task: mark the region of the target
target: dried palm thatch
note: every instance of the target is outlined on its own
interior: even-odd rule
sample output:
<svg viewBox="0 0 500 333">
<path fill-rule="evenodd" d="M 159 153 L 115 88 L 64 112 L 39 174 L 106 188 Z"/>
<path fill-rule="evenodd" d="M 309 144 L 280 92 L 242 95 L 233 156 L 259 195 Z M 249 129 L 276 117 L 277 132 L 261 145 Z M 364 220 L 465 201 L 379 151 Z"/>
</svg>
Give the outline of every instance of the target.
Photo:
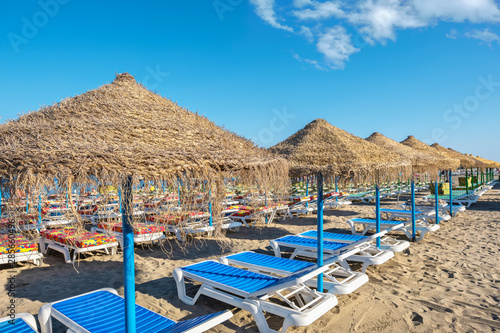
<svg viewBox="0 0 500 333">
<path fill-rule="evenodd" d="M 484 163 L 478 160 L 461 153 L 450 148 L 445 148 L 441 146 L 437 143 L 435 143 L 431 145 L 431 146 L 450 158 L 458 159 L 460 160 L 460 164 L 462 168 L 467 168 L 484 167 Z"/>
<path fill-rule="evenodd" d="M 375 132 L 368 137 L 369 138 L 364 139 L 385 149 L 400 155 L 410 160 L 413 167 L 414 171 L 419 172 L 428 172 L 432 175 L 436 175 L 437 171 L 438 160 L 433 156 L 427 154 L 391 139 L 377 132 Z"/>
<path fill-rule="evenodd" d="M 390 177 L 394 174 L 409 173 L 410 163 L 399 155 L 386 150 L 345 131 L 333 126 L 323 119 L 316 119 L 294 134 L 287 139 L 270 148 L 270 151 L 285 157 L 289 160 L 292 177 L 313 174 L 320 171 L 327 175 L 354 176 L 367 176 L 374 175 L 378 178 Z"/>
<path fill-rule="evenodd" d="M 69 202 L 73 201 L 73 191 L 81 185 L 89 184 L 96 188 L 102 185 L 119 185 L 129 182 L 130 175 L 134 184 L 152 181 L 155 185 L 166 184 L 179 193 L 185 189 L 197 194 L 198 200 L 206 203 L 210 200 L 213 205 L 214 218 L 221 214 L 221 200 L 224 196 L 223 178 L 229 176 L 236 176 L 246 183 L 258 183 L 263 189 L 285 187 L 288 182 L 288 164 L 286 160 L 272 155 L 267 150 L 256 147 L 252 142 L 215 124 L 204 117 L 180 107 L 175 103 L 148 90 L 127 73 L 116 75 L 115 81 L 78 96 L 66 99 L 61 102 L 21 116 L 17 119 L 0 125 L 0 178 L 4 194 L 10 194 L 10 200 L 17 208 L 5 213 L 18 223 L 23 209 L 18 190 L 24 190 L 32 197 L 44 196 L 47 187 L 53 186 L 56 177 L 62 197 L 66 191 Z M 184 214 L 199 207 L 193 197 L 179 195 L 178 203 Z M 83 225 L 76 205 L 70 204 L 68 217 L 78 221 L 78 230 L 83 231 Z M 133 205 L 131 194 L 128 200 L 122 200 L 124 211 L 131 215 Z M 113 200 L 112 195 L 102 194 L 103 204 Z"/>
<path fill-rule="evenodd" d="M 404 140 L 400 143 L 415 149 L 419 151 L 432 156 L 437 159 L 437 167 L 441 170 L 454 170 L 460 167 L 460 160 L 458 159 L 450 158 L 444 154 L 424 143 L 418 140 L 413 136 L 410 135 Z"/>
<path fill-rule="evenodd" d="M 468 156 L 476 159 L 484 163 L 484 167 L 489 168 L 500 168 L 500 163 L 499 163 L 495 161 L 483 158 L 478 156 L 473 156 L 472 154 L 468 155 Z"/>
<path fill-rule="evenodd" d="M 124 176 L 133 175 L 155 180 L 164 179 L 173 181 L 180 177 L 192 177 L 204 179 L 213 179 L 222 171 L 240 171 L 244 175 L 264 181 L 274 178 L 284 178 L 288 171 L 286 161 L 271 155 L 264 149 L 257 148 L 253 143 L 216 125 L 203 116 L 193 113 L 150 91 L 135 81 L 134 77 L 127 73 L 117 75 L 112 83 L 30 113 L 0 126 L 0 176 L 20 185 L 38 186 L 53 183 L 55 177 L 62 183 L 87 183 L 91 176 L 117 185 Z"/>
</svg>

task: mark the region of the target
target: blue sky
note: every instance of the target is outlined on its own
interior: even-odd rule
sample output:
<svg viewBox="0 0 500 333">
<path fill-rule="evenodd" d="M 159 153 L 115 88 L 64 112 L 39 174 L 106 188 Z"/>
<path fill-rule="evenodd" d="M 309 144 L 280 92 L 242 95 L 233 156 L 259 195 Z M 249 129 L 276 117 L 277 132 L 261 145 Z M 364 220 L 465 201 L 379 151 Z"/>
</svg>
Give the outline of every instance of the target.
<svg viewBox="0 0 500 333">
<path fill-rule="evenodd" d="M 334 125 L 363 138 L 377 131 L 400 142 L 410 134 L 427 143 L 437 142 L 446 147 L 500 161 L 500 149 L 497 138 L 500 121 L 500 4 L 492 0 L 369 0 L 347 1 L 276 0 L 146 1 L 78 1 L 64 0 L 18 1 L 2 1 L 3 9 L 0 14 L 0 121 L 12 119 L 19 114 L 95 88 L 114 79 L 115 73 L 128 72 L 149 88 L 193 111 L 198 111 L 216 122 L 266 147 L 281 141 L 316 118 L 324 118 Z"/>
</svg>

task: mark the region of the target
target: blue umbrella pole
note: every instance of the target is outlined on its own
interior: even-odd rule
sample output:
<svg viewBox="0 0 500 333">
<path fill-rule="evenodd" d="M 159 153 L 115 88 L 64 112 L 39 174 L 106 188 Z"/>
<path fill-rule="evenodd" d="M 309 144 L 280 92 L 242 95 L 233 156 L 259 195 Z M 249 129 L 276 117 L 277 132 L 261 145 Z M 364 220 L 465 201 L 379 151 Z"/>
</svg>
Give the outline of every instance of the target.
<svg viewBox="0 0 500 333">
<path fill-rule="evenodd" d="M 450 170 L 448 171 L 449 185 L 449 198 L 450 212 L 450 216 L 453 216 L 453 204 L 452 187 L 452 183 L 453 185 L 452 178 L 452 171 Z"/>
<path fill-rule="evenodd" d="M 412 176 L 411 185 L 411 198 L 412 218 L 412 241 L 415 241 L 416 237 L 416 225 L 415 206 L 415 186 L 414 179 Z"/>
<path fill-rule="evenodd" d="M 380 215 L 380 192 L 378 184 L 377 184 L 375 188 L 375 192 L 376 210 L 376 233 L 379 233 L 381 228 L 380 224 L 381 220 Z M 380 249 L 381 245 L 381 243 L 380 236 L 376 238 L 376 244 L 378 249 Z"/>
<path fill-rule="evenodd" d="M 323 176 L 321 172 L 318 173 L 317 182 L 318 195 L 317 200 L 317 228 L 318 232 L 317 245 L 317 263 L 318 267 L 323 266 Z M 323 272 L 317 276 L 317 289 L 319 292 L 323 292 Z"/>
<path fill-rule="evenodd" d="M 436 178 L 435 185 L 435 208 L 436 220 L 436 224 L 439 224 L 439 201 L 438 181 Z"/>
<path fill-rule="evenodd" d="M 127 333 L 136 333 L 135 301 L 135 279 L 134 256 L 134 239 L 132 215 L 133 204 L 132 185 L 132 177 L 128 176 L 122 186 L 121 204 L 123 239 L 124 244 L 123 253 L 124 290 L 125 308 L 125 327 Z"/>
</svg>

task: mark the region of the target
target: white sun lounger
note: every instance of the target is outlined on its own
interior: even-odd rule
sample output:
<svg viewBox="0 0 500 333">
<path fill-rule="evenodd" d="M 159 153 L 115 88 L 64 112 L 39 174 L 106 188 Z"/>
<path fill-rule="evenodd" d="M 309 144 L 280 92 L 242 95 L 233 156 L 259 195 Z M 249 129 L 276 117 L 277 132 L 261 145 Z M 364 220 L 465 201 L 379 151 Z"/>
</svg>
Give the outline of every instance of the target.
<svg viewBox="0 0 500 333">
<path fill-rule="evenodd" d="M 371 240 L 363 240 L 351 243 L 339 242 L 335 242 L 324 240 L 323 245 L 323 250 L 325 255 L 325 259 L 332 257 L 341 255 L 348 251 L 350 256 L 343 257 L 339 262 L 344 269 L 351 269 L 346 261 L 362 262 L 362 270 L 363 274 L 370 265 L 380 265 L 391 259 L 395 254 L 391 251 L 378 249 L 370 244 Z M 289 259 L 299 256 L 317 258 L 317 239 L 303 237 L 292 235 L 270 240 L 270 245 L 274 252 L 276 257 L 281 257 L 281 247 L 287 247 L 295 249 Z"/>
<path fill-rule="evenodd" d="M 327 232 L 323 232 L 323 236 L 324 240 L 335 242 L 348 243 L 352 243 L 364 240 L 371 240 L 371 244 L 375 247 L 376 241 L 375 237 L 371 237 L 358 235 L 335 233 Z M 381 250 L 389 250 L 396 253 L 401 252 L 408 248 L 410 246 L 410 242 L 403 240 L 399 240 L 385 235 L 381 237 Z M 298 235 L 304 237 L 310 238 L 317 239 L 317 230 L 309 230 Z"/>
<path fill-rule="evenodd" d="M 412 211 L 408 210 L 400 209 L 392 209 L 382 208 L 381 207 L 380 212 L 383 217 L 385 214 L 385 220 L 389 220 L 389 221 L 393 220 L 397 218 L 410 219 L 412 218 Z M 415 215 L 417 219 L 425 220 L 429 217 L 429 213 L 428 212 L 420 211 L 415 211 Z"/>
<path fill-rule="evenodd" d="M 31 314 L 27 313 L 15 313 L 14 318 L 8 316 L 0 319 L 0 332 L 5 333 L 36 333 L 38 332 L 35 318 Z"/>
<path fill-rule="evenodd" d="M 107 254 L 116 255 L 119 242 L 113 242 L 105 244 L 99 245 L 95 245 L 87 247 L 76 247 L 78 246 L 63 243 L 50 239 L 40 237 L 39 244 L 40 251 L 44 254 L 46 254 L 49 248 L 63 254 L 66 263 L 75 263 L 76 259 L 79 255 L 81 253 L 103 250 Z M 71 260 L 70 251 L 73 251 L 73 255 Z"/>
<path fill-rule="evenodd" d="M 134 233 L 133 240 L 134 238 L 134 244 L 151 243 L 157 242 L 159 244 L 160 240 L 165 238 L 164 232 L 152 232 L 154 233 L 136 234 Z M 121 232 L 100 228 L 96 227 L 92 227 L 90 231 L 93 232 L 98 232 L 106 234 L 111 234 L 119 241 L 120 247 L 123 251 L 124 246 L 123 241 L 123 233 Z"/>
<path fill-rule="evenodd" d="M 364 235 L 370 230 L 375 230 L 376 226 L 376 219 L 371 219 L 355 218 L 347 221 L 351 229 L 352 235 Z M 412 239 L 412 228 L 411 221 L 395 221 L 381 220 L 380 223 L 381 230 L 388 229 L 396 231 L 396 230 L 404 232 L 407 238 Z M 416 233 L 420 235 L 416 238 L 417 242 L 423 239 L 426 233 L 438 230 L 440 226 L 437 224 L 430 224 L 426 222 L 421 220 L 416 220 Z M 356 225 L 361 225 L 365 229 L 359 234 L 356 230 Z"/>
<path fill-rule="evenodd" d="M 228 230 L 234 232 L 238 231 L 241 226 L 243 226 L 243 223 L 231 220 L 226 216 L 227 217 L 222 217 L 219 219 L 214 219 L 214 225 L 219 225 L 220 223 L 220 228 Z"/>
<path fill-rule="evenodd" d="M 442 204 L 444 205 L 439 205 L 438 208 L 440 212 L 440 218 L 445 217 L 447 221 L 451 218 L 449 214 L 450 213 L 450 209 L 449 204 Z M 460 204 L 455 204 L 454 202 L 453 207 L 453 217 L 457 216 L 458 213 L 466 211 L 466 207 Z M 426 211 L 433 210 L 435 215 L 435 206 L 433 205 L 417 205 L 416 204 L 415 209 L 419 211 Z M 411 205 L 408 205 L 404 203 L 399 205 L 403 209 L 411 209 Z"/>
<path fill-rule="evenodd" d="M 283 278 L 269 276 L 222 264 L 216 261 L 210 260 L 187 266 L 176 268 L 173 273 L 177 286 L 178 296 L 186 304 L 194 305 L 201 294 L 245 310 L 251 313 L 260 332 L 277 332 L 270 329 L 266 320 L 265 313 L 270 313 L 284 318 L 282 329 L 283 333 L 291 326 L 307 326 L 337 305 L 337 299 L 334 295 L 322 293 L 309 288 L 305 283 L 320 274 L 328 270 L 328 266 L 314 268 Z M 194 297 L 186 296 L 185 278 L 201 283 L 201 286 Z M 274 302 L 277 298 L 281 304 Z"/>
<path fill-rule="evenodd" d="M 68 332 L 82 333 L 99 332 L 125 332 L 125 319 L 124 315 L 125 303 L 123 298 L 117 295 L 116 289 L 105 288 L 44 305 L 40 310 L 38 315 L 42 333 L 52 333 L 52 318 L 56 319 L 68 328 Z M 192 333 L 203 332 L 227 320 L 232 317 L 232 313 L 228 311 L 221 312 L 177 322 L 136 304 L 135 308 L 136 324 L 136 331 L 142 333 L 148 333 L 187 332 Z"/>
<path fill-rule="evenodd" d="M 306 269 L 314 268 L 315 264 L 310 262 L 301 261 L 275 257 L 257 253 L 251 251 L 247 251 L 219 258 L 219 261 L 224 264 L 230 264 L 244 267 L 254 272 L 266 275 L 273 274 L 280 276 L 289 276 Z M 328 259 L 324 264 L 330 268 L 323 273 L 324 279 L 324 287 L 329 293 L 336 294 L 350 294 L 368 281 L 368 276 L 364 273 L 348 270 L 339 265 L 334 261 L 338 258 Z M 306 284 L 313 287 L 317 287 L 317 279 L 313 279 L 306 282 Z"/>
</svg>

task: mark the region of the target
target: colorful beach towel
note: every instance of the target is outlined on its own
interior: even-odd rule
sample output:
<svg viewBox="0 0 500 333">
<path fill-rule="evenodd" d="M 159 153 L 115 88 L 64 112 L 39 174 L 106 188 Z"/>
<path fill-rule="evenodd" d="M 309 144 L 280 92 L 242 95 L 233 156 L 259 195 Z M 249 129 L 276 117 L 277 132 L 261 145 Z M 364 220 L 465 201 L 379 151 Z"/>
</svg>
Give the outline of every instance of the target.
<svg viewBox="0 0 500 333">
<path fill-rule="evenodd" d="M 39 233 L 44 238 L 55 241 L 60 243 L 78 247 L 79 248 L 85 248 L 95 246 L 109 244 L 117 241 L 116 240 L 115 237 L 107 235 L 100 233 L 93 233 L 86 231 L 82 231 L 78 232 L 76 228 L 70 227 L 65 227 L 67 228 L 44 230 Z"/>
<path fill-rule="evenodd" d="M 15 247 L 13 249 L 15 253 L 20 253 L 36 251 L 38 250 L 38 245 L 34 240 L 29 240 L 20 234 L 13 234 L 9 235 L 5 234 L 0 234 L 0 254 L 7 254 L 12 253 L 11 248 L 12 250 L 11 244 L 15 244 Z"/>
</svg>

